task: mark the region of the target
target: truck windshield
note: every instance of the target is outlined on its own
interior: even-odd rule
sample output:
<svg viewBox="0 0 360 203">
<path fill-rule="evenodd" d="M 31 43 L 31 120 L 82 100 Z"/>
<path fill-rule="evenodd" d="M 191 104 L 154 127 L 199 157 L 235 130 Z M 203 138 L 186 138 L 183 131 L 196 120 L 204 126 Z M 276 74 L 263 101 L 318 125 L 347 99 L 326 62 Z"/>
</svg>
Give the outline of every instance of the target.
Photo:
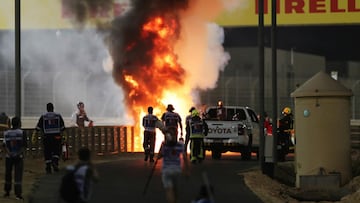
<svg viewBox="0 0 360 203">
<path fill-rule="evenodd" d="M 226 108 L 225 106 L 226 117 L 225 115 L 224 119 L 220 119 L 217 114 L 217 109 L 215 108 L 209 108 L 206 115 L 206 119 L 211 120 L 225 120 L 229 121 L 234 120 L 246 120 L 246 114 L 244 110 L 245 109 L 237 108 Z"/>
<path fill-rule="evenodd" d="M 258 118 L 254 111 L 250 110 L 252 109 L 247 109 L 247 110 L 252 122 L 260 123 L 259 122 Z"/>
</svg>

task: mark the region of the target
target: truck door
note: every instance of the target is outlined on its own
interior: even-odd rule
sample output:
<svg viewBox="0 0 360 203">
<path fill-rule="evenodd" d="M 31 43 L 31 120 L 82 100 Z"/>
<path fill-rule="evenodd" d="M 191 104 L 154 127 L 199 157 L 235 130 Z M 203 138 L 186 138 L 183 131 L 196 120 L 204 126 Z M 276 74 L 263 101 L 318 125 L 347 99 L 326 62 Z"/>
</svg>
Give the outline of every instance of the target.
<svg viewBox="0 0 360 203">
<path fill-rule="evenodd" d="M 248 122 L 251 122 L 253 138 L 253 146 L 259 146 L 260 141 L 259 122 L 258 118 L 256 114 L 252 109 L 248 108 L 247 107 L 248 118 L 251 120 Z"/>
</svg>

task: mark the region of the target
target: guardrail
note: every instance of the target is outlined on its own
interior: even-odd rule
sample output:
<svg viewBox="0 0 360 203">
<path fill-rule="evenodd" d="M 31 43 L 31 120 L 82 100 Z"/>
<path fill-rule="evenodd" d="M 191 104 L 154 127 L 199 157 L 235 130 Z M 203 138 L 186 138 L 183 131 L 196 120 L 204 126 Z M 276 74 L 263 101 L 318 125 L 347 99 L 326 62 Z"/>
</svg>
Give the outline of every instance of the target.
<svg viewBox="0 0 360 203">
<path fill-rule="evenodd" d="M 135 147 L 134 144 L 134 126 L 95 126 L 89 128 L 87 127 L 83 129 L 78 128 L 74 127 L 67 128 L 65 136 L 67 141 L 69 153 L 70 156 L 76 155 L 77 150 L 81 147 L 85 146 L 89 148 L 95 155 L 107 155 L 123 153 L 129 152 L 133 152 Z M 27 157 L 43 157 L 43 150 L 41 137 L 38 133 L 37 138 L 35 143 L 32 143 L 32 134 L 34 129 L 25 128 L 24 130 L 26 134 L 28 146 L 25 155 Z M 353 149 L 360 150 L 360 123 L 352 123 L 350 128 L 351 138 L 351 148 Z M 2 143 L 2 135 L 1 137 L 0 143 Z"/>
<path fill-rule="evenodd" d="M 351 145 L 352 149 L 355 149 L 360 150 L 360 124 L 358 125 L 351 125 L 351 130 L 350 128 L 351 136 Z"/>
<path fill-rule="evenodd" d="M 71 127 L 66 129 L 64 135 L 68 147 L 68 151 L 70 156 L 77 156 L 76 154 L 79 148 L 85 146 L 89 148 L 95 155 L 107 155 L 116 154 L 134 151 L 134 126 L 95 126 L 93 127 L 87 127 L 82 129 L 75 127 Z M 42 138 L 39 132 L 36 134 L 35 143 L 32 142 L 32 134 L 34 131 L 34 129 L 22 129 L 26 132 L 27 142 L 28 146 L 25 155 L 27 157 L 43 157 L 43 151 Z"/>
</svg>

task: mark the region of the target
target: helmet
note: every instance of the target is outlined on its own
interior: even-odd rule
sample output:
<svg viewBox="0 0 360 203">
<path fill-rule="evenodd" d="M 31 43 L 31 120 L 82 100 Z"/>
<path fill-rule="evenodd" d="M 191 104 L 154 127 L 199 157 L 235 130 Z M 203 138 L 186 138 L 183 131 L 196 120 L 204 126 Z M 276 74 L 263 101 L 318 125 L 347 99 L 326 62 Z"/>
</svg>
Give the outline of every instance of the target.
<svg viewBox="0 0 360 203">
<path fill-rule="evenodd" d="M 190 113 L 194 110 L 195 110 L 195 107 L 191 107 L 189 110 L 189 114 Z"/>
<path fill-rule="evenodd" d="M 77 104 L 77 106 L 79 109 L 81 105 L 83 105 L 85 104 L 81 101 L 80 100 Z"/>
<path fill-rule="evenodd" d="M 285 107 L 282 112 L 282 114 L 287 114 L 287 115 L 291 114 L 291 108 L 287 107 Z"/>
<path fill-rule="evenodd" d="M 191 112 L 192 117 L 199 116 L 200 115 L 198 111 L 195 109 Z"/>
</svg>

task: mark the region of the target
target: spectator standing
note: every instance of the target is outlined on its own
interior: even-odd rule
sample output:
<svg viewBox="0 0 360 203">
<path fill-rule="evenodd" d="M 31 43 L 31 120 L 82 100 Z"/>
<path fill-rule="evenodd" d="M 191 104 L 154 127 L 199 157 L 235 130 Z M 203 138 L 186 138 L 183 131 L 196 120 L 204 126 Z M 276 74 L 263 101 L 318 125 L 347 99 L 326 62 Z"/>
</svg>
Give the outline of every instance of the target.
<svg viewBox="0 0 360 203">
<path fill-rule="evenodd" d="M 178 128 L 180 128 L 181 135 L 181 139 L 183 136 L 183 132 L 182 121 L 180 115 L 173 110 L 175 110 L 172 104 L 169 104 L 167 107 L 166 112 L 162 115 L 161 120 L 163 121 L 164 125 L 167 129 L 171 129 L 170 128 L 175 132 L 176 138 L 177 140 L 178 132 Z"/>
<path fill-rule="evenodd" d="M 142 125 L 144 128 L 144 137 L 143 144 L 144 152 L 145 156 L 144 161 L 147 161 L 149 157 L 150 158 L 150 162 L 154 162 L 154 154 L 156 138 L 156 123 L 160 120 L 154 115 L 153 114 L 153 107 L 149 106 L 148 109 L 148 114 L 143 117 L 142 121 Z"/>
<path fill-rule="evenodd" d="M 12 124 L 12 128 L 4 132 L 4 137 L 3 146 L 5 150 L 6 155 L 5 162 L 5 179 L 4 190 L 5 192 L 4 197 L 9 197 L 11 189 L 12 183 L 12 173 L 14 167 L 14 188 L 16 199 L 23 200 L 22 193 L 22 182 L 24 163 L 23 159 L 24 157 L 23 153 L 26 148 L 26 136 L 21 127 L 21 121 L 19 117 L 14 117 L 11 122 Z"/>
<path fill-rule="evenodd" d="M 62 138 L 61 134 L 65 129 L 64 121 L 62 117 L 59 113 L 54 113 L 54 105 L 51 103 L 47 103 L 47 112 L 40 117 L 36 127 L 36 131 L 40 131 L 42 133 L 42 137 L 44 149 L 44 156 L 46 167 L 45 169 L 48 174 L 52 172 L 52 169 L 57 172 L 59 169 L 59 159 L 61 152 L 61 148 Z"/>
</svg>

